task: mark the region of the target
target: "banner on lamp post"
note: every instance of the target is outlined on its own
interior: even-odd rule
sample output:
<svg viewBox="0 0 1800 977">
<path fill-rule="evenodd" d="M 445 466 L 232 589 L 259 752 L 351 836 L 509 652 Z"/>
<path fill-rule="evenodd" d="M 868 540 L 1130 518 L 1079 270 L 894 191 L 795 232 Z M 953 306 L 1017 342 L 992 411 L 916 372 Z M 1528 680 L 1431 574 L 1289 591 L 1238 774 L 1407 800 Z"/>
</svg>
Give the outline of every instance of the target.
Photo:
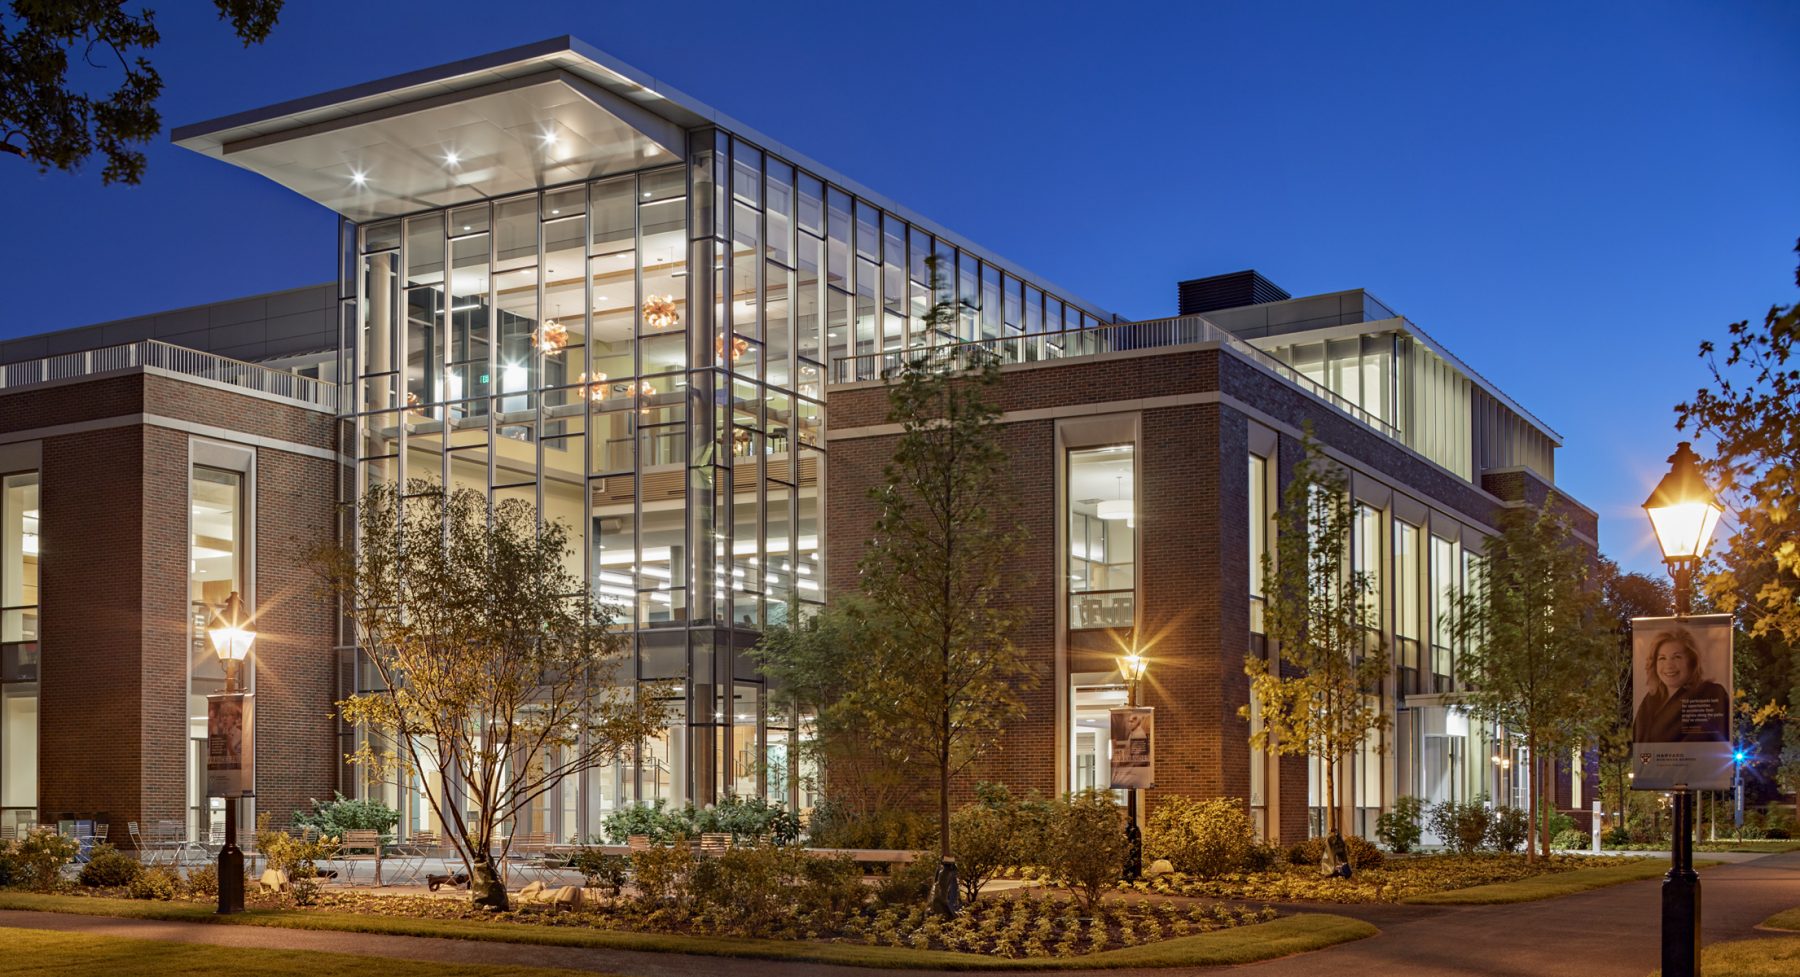
<svg viewBox="0 0 1800 977">
<path fill-rule="evenodd" d="M 207 796 L 226 798 L 254 796 L 254 765 L 253 722 L 251 708 L 252 699 L 249 693 L 215 693 L 207 696 L 207 753 L 206 770 Z"/>
<path fill-rule="evenodd" d="M 1143 789 L 1154 787 L 1154 707 L 1123 707 L 1110 709 L 1110 787 L 1114 789 Z"/>
<path fill-rule="evenodd" d="M 1732 787 L 1733 628 L 1730 614 L 1632 619 L 1633 707 L 1632 790 L 1726 790 Z"/>
</svg>

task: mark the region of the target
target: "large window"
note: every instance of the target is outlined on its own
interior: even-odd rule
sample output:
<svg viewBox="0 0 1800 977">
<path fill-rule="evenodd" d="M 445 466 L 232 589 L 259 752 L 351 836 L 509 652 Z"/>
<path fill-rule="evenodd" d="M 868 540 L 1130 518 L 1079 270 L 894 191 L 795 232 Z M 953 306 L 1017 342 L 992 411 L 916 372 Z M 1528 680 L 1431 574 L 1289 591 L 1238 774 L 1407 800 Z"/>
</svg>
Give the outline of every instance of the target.
<svg viewBox="0 0 1800 977">
<path fill-rule="evenodd" d="M 39 658 L 38 632 L 39 480 L 36 472 L 6 475 L 0 488 L 0 636 L 0 827 L 36 821 L 39 690 L 38 678 Z"/>
<path fill-rule="evenodd" d="M 1135 625 L 1136 529 L 1134 447 L 1128 444 L 1068 452 L 1069 545 L 1069 625 L 1072 629 L 1130 627 Z"/>
<path fill-rule="evenodd" d="M 1395 621 L 1394 628 L 1397 644 L 1397 660 L 1401 669 L 1402 689 L 1406 692 L 1420 691 L 1415 685 L 1421 664 L 1420 644 L 1423 633 L 1421 621 L 1423 613 L 1421 598 L 1421 531 L 1419 527 L 1396 520 L 1394 524 Z"/>
<path fill-rule="evenodd" d="M 1248 458 L 1248 564 L 1250 601 L 1250 631 L 1258 636 L 1264 633 L 1264 612 L 1266 607 L 1264 562 L 1268 556 L 1269 519 L 1267 485 L 1268 461 L 1252 453 Z"/>
<path fill-rule="evenodd" d="M 1432 605 L 1432 642 L 1431 669 L 1438 691 L 1448 691 L 1453 670 L 1453 614 L 1460 587 L 1462 570 L 1458 556 L 1458 546 L 1456 542 L 1432 535 L 1430 560 Z"/>
<path fill-rule="evenodd" d="M 245 472 L 194 464 L 190 477 L 190 664 L 188 754 L 188 838 L 197 841 L 214 841 L 223 836 L 224 800 L 206 796 L 207 695 L 224 691 L 224 671 L 205 633 L 213 612 L 235 591 L 248 603 L 251 598 L 246 585 L 246 537 Z M 243 690 L 250 689 L 250 668 L 242 674 Z"/>
<path fill-rule="evenodd" d="M 1379 632 L 1382 626 L 1384 583 L 1382 572 L 1382 551 L 1381 512 L 1370 505 L 1359 503 L 1354 506 L 1352 541 L 1352 571 L 1361 576 L 1362 586 L 1358 601 L 1363 626 L 1370 631 Z"/>
</svg>

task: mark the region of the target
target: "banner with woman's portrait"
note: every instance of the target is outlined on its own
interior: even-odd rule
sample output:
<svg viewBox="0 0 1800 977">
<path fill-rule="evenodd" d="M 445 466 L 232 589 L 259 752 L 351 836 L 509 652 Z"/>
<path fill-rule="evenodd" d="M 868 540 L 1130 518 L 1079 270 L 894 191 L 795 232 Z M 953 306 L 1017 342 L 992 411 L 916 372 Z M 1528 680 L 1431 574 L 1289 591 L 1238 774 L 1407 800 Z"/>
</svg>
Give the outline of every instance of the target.
<svg viewBox="0 0 1800 977">
<path fill-rule="evenodd" d="M 1724 614 L 1668 618 L 1633 618 L 1633 723 L 1632 790 L 1666 790 L 1680 787 L 1696 790 L 1724 790 L 1732 787 L 1732 617 Z"/>
<path fill-rule="evenodd" d="M 233 797 L 254 796 L 254 725 L 251 707 L 252 697 L 246 693 L 215 693 L 207 696 L 207 745 L 206 768 L 207 797 Z"/>
<path fill-rule="evenodd" d="M 1146 789 L 1154 786 L 1154 711 L 1152 707 L 1122 707 L 1109 710 L 1111 750 L 1109 787 L 1116 789 Z"/>
</svg>

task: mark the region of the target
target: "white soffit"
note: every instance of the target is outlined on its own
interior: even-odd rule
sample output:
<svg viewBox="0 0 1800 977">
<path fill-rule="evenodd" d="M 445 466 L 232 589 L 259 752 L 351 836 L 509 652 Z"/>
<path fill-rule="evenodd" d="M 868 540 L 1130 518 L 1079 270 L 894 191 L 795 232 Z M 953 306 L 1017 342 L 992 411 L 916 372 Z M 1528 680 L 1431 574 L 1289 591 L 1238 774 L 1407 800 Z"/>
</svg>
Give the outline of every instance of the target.
<svg viewBox="0 0 1800 977">
<path fill-rule="evenodd" d="M 309 123 L 304 112 L 287 117 L 288 126 L 266 124 L 179 138 L 179 144 L 258 173 L 357 222 L 371 220 L 619 173 L 682 159 L 685 134 L 678 125 L 566 71 L 547 66 L 531 74 L 453 91 L 438 91 Z"/>
</svg>

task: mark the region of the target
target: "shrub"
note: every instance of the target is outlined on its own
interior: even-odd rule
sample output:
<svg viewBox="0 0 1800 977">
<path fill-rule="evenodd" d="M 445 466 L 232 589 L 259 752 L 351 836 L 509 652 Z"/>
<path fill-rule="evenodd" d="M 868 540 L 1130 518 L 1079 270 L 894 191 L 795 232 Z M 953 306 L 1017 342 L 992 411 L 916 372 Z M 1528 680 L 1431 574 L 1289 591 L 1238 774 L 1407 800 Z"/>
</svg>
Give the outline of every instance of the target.
<svg viewBox="0 0 1800 977">
<path fill-rule="evenodd" d="M 1055 803 L 1051 809 L 1046 856 L 1053 879 L 1069 888 L 1085 913 L 1091 915 L 1103 894 L 1114 886 L 1122 876 L 1127 847 L 1122 817 L 1111 793 L 1088 789 Z"/>
<path fill-rule="evenodd" d="M 1144 837 L 1145 857 L 1169 859 L 1175 870 L 1204 878 L 1212 878 L 1242 870 L 1255 840 L 1255 832 L 1241 802 L 1230 797 L 1202 801 L 1195 798 L 1176 796 L 1160 799 L 1148 818 Z"/>
<path fill-rule="evenodd" d="M 800 837 L 801 826 L 798 817 L 779 805 L 771 805 L 761 797 L 743 798 L 729 797 L 713 805 L 697 808 L 690 804 L 678 810 L 667 808 L 661 799 L 649 805 L 630 805 L 616 810 L 602 822 L 602 837 L 614 844 L 623 843 L 632 835 L 644 835 L 654 844 L 667 844 L 677 837 L 693 838 L 705 833 L 730 833 L 736 841 L 751 841 L 766 835 L 776 844 L 791 844 Z"/>
<path fill-rule="evenodd" d="M 0 887 L 12 885 L 18 875 L 13 842 L 0 841 Z"/>
<path fill-rule="evenodd" d="M 180 890 L 180 881 L 169 869 L 158 866 L 149 866 L 140 871 L 127 886 L 127 893 L 131 898 L 138 899 L 168 901 L 174 899 Z"/>
<path fill-rule="evenodd" d="M 1555 835 L 1552 839 L 1552 848 L 1566 850 L 1587 850 L 1591 845 L 1591 835 L 1587 832 L 1571 828 Z"/>
<path fill-rule="evenodd" d="M 735 848 L 693 864 L 690 871 L 674 883 L 676 903 L 693 906 L 715 931 L 737 935 L 764 934 L 789 918 L 802 919 L 811 930 L 834 930 L 867 899 L 859 867 L 847 858 L 818 858 L 794 846 L 765 845 L 747 848 Z"/>
<path fill-rule="evenodd" d="M 1631 842 L 1631 833 L 1624 825 L 1616 825 L 1602 834 L 1603 846 L 1621 847 Z"/>
<path fill-rule="evenodd" d="M 90 853 L 90 860 L 83 865 L 77 878 L 82 886 L 113 888 L 128 886 L 142 870 L 143 866 L 135 859 L 118 851 L 113 845 L 103 843 L 94 846 Z"/>
<path fill-rule="evenodd" d="M 1458 854 L 1469 854 L 1480 850 L 1488 836 L 1493 814 L 1481 800 L 1473 800 L 1463 803 L 1448 801 L 1433 806 L 1429 809 L 1428 822 L 1433 832 L 1446 847 Z"/>
<path fill-rule="evenodd" d="M 629 856 L 609 853 L 599 849 L 583 846 L 575 851 L 569 861 L 569 867 L 583 875 L 586 886 L 606 889 L 615 897 L 619 895 L 629 875 L 631 863 Z"/>
<path fill-rule="evenodd" d="M 309 828 L 319 835 L 340 838 L 348 830 L 373 830 L 383 834 L 391 833 L 399 821 L 399 812 L 377 800 L 346 799 L 340 794 L 334 794 L 333 801 L 323 802 L 313 799 L 309 810 L 293 812 L 293 825 L 303 829 Z"/>
<path fill-rule="evenodd" d="M 1526 839 L 1529 825 L 1527 813 L 1519 808 L 1508 806 L 1501 806 L 1494 811 L 1486 835 L 1488 846 L 1499 852 L 1512 852 L 1517 850 Z"/>
<path fill-rule="evenodd" d="M 63 867 L 71 862 L 80 849 L 76 839 L 64 837 L 49 827 L 40 826 L 32 829 L 13 845 L 14 872 L 19 882 L 39 891 L 51 891 L 62 881 L 61 872 Z"/>
<path fill-rule="evenodd" d="M 684 837 L 677 837 L 668 846 L 661 845 L 633 852 L 631 856 L 632 873 L 637 885 L 640 900 L 652 907 L 676 902 L 689 892 L 689 880 L 695 869 L 696 860 L 692 849 Z"/>
<path fill-rule="evenodd" d="M 1418 846 L 1422 835 L 1422 820 L 1424 813 L 1424 803 L 1419 797 L 1401 796 L 1396 799 L 1392 809 L 1380 815 L 1377 821 L 1377 838 L 1396 853 L 1408 853 Z"/>
<path fill-rule="evenodd" d="M 200 898 L 212 898 L 218 895 L 219 877 L 216 863 L 209 862 L 188 870 L 185 880 L 185 886 L 190 895 Z"/>
<path fill-rule="evenodd" d="M 893 868 L 888 876 L 876 890 L 875 898 L 880 905 L 896 907 L 917 905 L 925 901 L 935 880 L 936 871 L 939 863 L 937 858 L 921 853 L 921 857 L 907 864 Z"/>
<path fill-rule="evenodd" d="M 310 905 L 316 899 L 321 887 L 317 875 L 316 861 L 329 857 L 337 845 L 338 836 L 297 838 L 284 832 L 268 830 L 269 817 L 266 813 L 258 817 L 257 848 L 264 856 L 270 868 L 284 872 L 288 877 L 292 898 L 297 905 Z"/>
<path fill-rule="evenodd" d="M 816 847 L 857 848 L 911 850 L 929 850 L 938 848 L 936 824 L 917 812 L 897 809 L 885 809 L 861 816 L 853 814 L 837 802 L 827 801 L 814 810 L 807 832 L 810 843 Z"/>
<path fill-rule="evenodd" d="M 1285 857 L 1285 852 L 1276 845 L 1259 842 L 1250 846 L 1247 852 L 1244 867 L 1248 872 L 1267 872 L 1276 867 Z"/>
<path fill-rule="evenodd" d="M 1385 854 L 1378 846 L 1359 836 L 1344 836 L 1348 856 L 1353 869 L 1370 869 L 1379 867 L 1385 863 Z M 1313 837 L 1290 847 L 1286 852 L 1287 861 L 1292 864 L 1317 868 L 1323 865 L 1325 853 L 1325 838 Z"/>
<path fill-rule="evenodd" d="M 1016 805 L 1004 787 L 984 784 L 977 789 L 980 799 L 953 812 L 951 822 L 952 847 L 957 860 L 958 878 L 965 902 L 974 902 L 978 897 L 982 886 L 1006 867 L 1017 863 L 1018 856 Z"/>
<path fill-rule="evenodd" d="M 1559 834 L 1576 829 L 1575 819 L 1569 814 L 1556 810 L 1550 810 L 1548 817 L 1548 834 L 1553 839 Z"/>
</svg>

